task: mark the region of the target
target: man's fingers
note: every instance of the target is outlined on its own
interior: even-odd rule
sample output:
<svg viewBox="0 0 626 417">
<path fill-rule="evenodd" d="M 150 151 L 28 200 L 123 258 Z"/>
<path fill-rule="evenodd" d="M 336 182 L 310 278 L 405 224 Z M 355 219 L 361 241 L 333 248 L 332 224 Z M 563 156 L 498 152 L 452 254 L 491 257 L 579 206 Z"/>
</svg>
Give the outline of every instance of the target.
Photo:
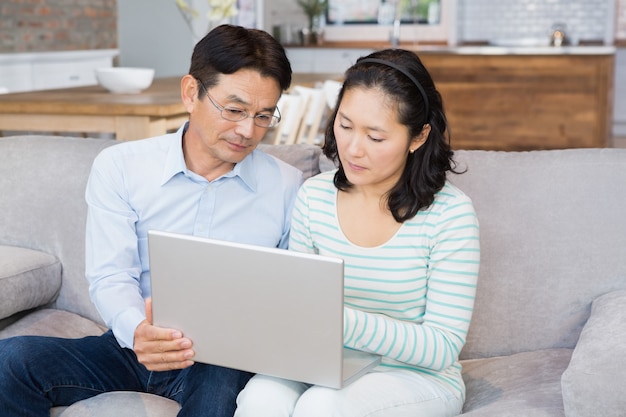
<svg viewBox="0 0 626 417">
<path fill-rule="evenodd" d="M 173 341 L 182 339 L 182 334 L 179 330 L 163 328 L 152 326 L 147 319 L 140 323 L 135 332 L 135 341 L 160 341 L 158 340 Z"/>
<path fill-rule="evenodd" d="M 149 371 L 161 371 L 179 369 L 183 369 L 192 365 L 194 362 L 187 357 L 193 357 L 193 352 L 181 351 L 176 352 L 168 352 L 140 355 L 140 361 Z"/>
</svg>

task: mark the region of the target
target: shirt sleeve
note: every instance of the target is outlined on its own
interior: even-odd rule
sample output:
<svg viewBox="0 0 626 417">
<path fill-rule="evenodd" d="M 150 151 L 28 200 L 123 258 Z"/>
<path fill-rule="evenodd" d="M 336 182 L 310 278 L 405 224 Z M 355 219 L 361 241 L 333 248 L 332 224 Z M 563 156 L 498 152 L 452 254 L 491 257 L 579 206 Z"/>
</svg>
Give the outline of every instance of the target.
<svg viewBox="0 0 626 417">
<path fill-rule="evenodd" d="M 133 348 L 134 332 L 139 323 L 145 319 L 145 306 L 140 286 L 141 268 L 138 247 L 138 239 L 135 226 L 138 218 L 137 214 L 130 205 L 128 196 L 125 191 L 123 170 L 106 150 L 95 159 L 86 188 L 86 198 L 88 209 L 86 232 L 86 277 L 89 283 L 90 296 L 106 325 L 111 328 L 119 344 L 126 348 Z"/>
</svg>

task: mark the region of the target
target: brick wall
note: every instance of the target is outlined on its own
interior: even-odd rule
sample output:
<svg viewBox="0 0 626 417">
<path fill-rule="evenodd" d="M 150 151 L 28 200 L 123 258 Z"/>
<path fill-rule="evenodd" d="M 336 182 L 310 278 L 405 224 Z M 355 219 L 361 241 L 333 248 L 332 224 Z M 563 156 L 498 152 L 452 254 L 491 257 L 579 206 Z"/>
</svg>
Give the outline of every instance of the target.
<svg viewBox="0 0 626 417">
<path fill-rule="evenodd" d="M 118 48 L 117 31 L 117 0 L 1 0 L 0 5 L 0 53 L 101 49 Z"/>
</svg>

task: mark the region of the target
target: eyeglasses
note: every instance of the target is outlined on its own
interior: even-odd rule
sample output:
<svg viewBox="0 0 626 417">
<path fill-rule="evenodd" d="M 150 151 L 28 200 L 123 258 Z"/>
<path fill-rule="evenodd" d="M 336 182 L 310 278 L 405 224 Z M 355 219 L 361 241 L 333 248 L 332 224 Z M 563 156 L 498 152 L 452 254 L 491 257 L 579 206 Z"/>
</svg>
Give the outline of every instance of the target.
<svg viewBox="0 0 626 417">
<path fill-rule="evenodd" d="M 204 90 L 209 100 L 217 110 L 219 110 L 222 118 L 229 121 L 236 122 L 241 121 L 247 118 L 253 118 L 253 121 L 256 126 L 264 128 L 268 128 L 273 127 L 280 122 L 281 118 L 280 111 L 276 108 L 277 115 L 266 113 L 260 113 L 250 116 L 247 111 L 241 108 L 231 107 L 224 107 L 216 103 L 210 95 L 209 96 L 208 90 L 204 85 L 201 80 L 197 79 L 201 86 Z"/>
</svg>

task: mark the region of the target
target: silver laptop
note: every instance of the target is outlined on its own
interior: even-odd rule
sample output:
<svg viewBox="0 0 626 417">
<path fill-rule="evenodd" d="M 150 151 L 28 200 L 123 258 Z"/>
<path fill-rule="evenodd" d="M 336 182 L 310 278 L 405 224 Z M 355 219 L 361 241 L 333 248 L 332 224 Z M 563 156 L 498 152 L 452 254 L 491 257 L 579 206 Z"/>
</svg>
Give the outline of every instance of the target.
<svg viewBox="0 0 626 417">
<path fill-rule="evenodd" d="M 148 231 L 154 325 L 178 329 L 193 341 L 196 361 L 340 389 L 380 363 L 380 356 L 343 348 L 343 260 L 336 258 L 158 231 Z"/>
</svg>

